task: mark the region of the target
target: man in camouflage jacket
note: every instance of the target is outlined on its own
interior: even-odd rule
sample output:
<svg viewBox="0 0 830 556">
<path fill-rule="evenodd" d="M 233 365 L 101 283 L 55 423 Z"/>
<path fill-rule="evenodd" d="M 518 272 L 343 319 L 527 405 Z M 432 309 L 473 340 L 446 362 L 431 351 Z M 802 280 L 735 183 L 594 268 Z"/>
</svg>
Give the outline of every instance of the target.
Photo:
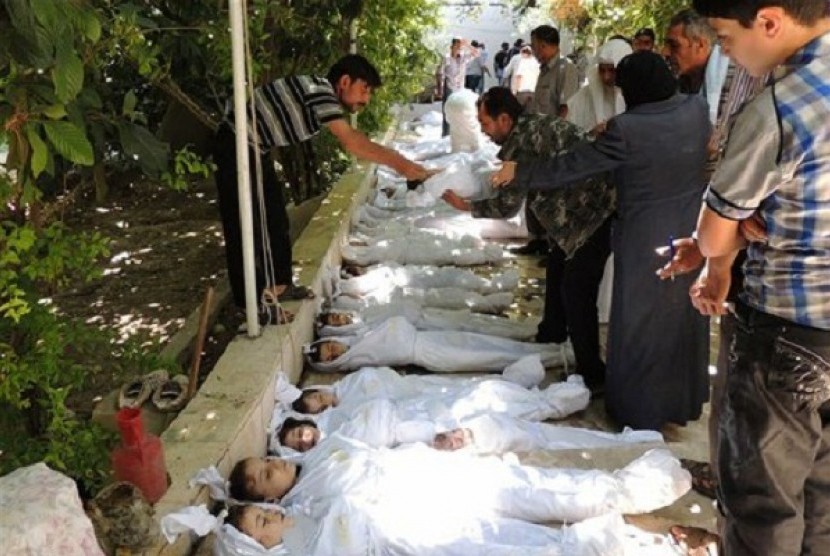
<svg viewBox="0 0 830 556">
<path fill-rule="evenodd" d="M 610 220 L 615 208 L 616 192 L 607 181 L 607 175 L 587 179 L 577 187 L 541 192 L 531 203 L 530 207 L 547 232 L 551 248 L 546 275 L 545 315 L 539 326 L 537 341 L 561 342 L 570 336 L 575 352 L 578 370 L 595 391 L 599 391 L 604 380 L 604 364 L 599 354 L 597 295 L 605 264 L 610 252 Z M 508 89 L 494 86 L 479 100 L 479 117 L 484 133 L 502 147 L 498 155 L 501 160 L 510 161 L 552 156 L 588 139 L 587 135 L 570 122 L 553 115 L 523 114 L 521 105 Z M 495 198 L 467 202 L 449 190 L 443 198 L 456 209 L 471 211 L 476 218 L 509 218 L 516 215 L 527 198 L 527 191 L 517 187 L 498 189 Z"/>
</svg>

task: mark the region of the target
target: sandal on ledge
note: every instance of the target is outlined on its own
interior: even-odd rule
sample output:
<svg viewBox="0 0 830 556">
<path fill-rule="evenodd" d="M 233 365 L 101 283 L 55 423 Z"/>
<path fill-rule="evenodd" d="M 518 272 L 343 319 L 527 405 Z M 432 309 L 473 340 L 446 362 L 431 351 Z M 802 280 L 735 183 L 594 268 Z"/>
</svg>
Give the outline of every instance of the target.
<svg viewBox="0 0 830 556">
<path fill-rule="evenodd" d="M 315 299 L 315 293 L 309 288 L 305 286 L 290 284 L 286 288 L 278 297 L 284 300 L 294 300 Z"/>
</svg>

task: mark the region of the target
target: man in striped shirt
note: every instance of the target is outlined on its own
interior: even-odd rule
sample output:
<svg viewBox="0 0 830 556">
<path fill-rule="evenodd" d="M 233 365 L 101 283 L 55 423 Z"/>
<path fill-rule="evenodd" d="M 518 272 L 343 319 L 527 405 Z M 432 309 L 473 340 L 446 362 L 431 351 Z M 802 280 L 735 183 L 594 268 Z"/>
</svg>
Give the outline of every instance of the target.
<svg viewBox="0 0 830 556">
<path fill-rule="evenodd" d="M 278 79 L 254 90 L 253 112 L 248 104 L 249 129 L 251 149 L 251 177 L 254 214 L 256 273 L 257 291 L 262 292 L 264 301 L 277 296 L 296 299 L 313 296 L 309 289 L 293 284 L 291 263 L 292 257 L 288 220 L 283 195 L 283 185 L 279 183 L 269 153 L 272 147 L 296 144 L 312 139 L 325 126 L 338 139 L 345 150 L 357 157 L 390 167 L 409 179 L 425 179 L 428 174 L 423 167 L 405 158 L 397 152 L 372 141 L 364 134 L 350 126 L 345 114 L 357 112 L 367 105 L 374 89 L 381 86 L 381 79 L 375 67 L 361 55 L 346 55 L 333 65 L 326 78 L 311 76 L 294 76 Z M 217 165 L 216 179 L 226 244 L 228 275 L 236 304 L 245 307 L 243 265 L 241 243 L 235 138 L 230 110 L 216 135 L 214 146 L 214 159 Z M 260 205 L 256 176 L 256 156 L 260 156 L 264 215 L 257 209 Z M 289 320 L 292 316 L 286 312 L 277 316 L 278 323 Z M 268 241 L 263 241 L 260 229 L 264 231 Z"/>
<path fill-rule="evenodd" d="M 718 460 L 719 500 L 725 516 L 724 542 L 726 555 L 767 555 L 830 554 L 830 362 L 830 185 L 830 24 L 826 0 L 694 0 L 694 6 L 716 29 L 723 51 L 757 77 L 775 69 L 775 81 L 743 109 L 730 132 L 725 154 L 712 178 L 698 224 L 699 248 L 710 259 L 691 293 L 694 305 L 704 314 L 721 314 L 730 281 L 729 267 L 738 250 L 747 247 L 744 287 L 736 304 L 736 318 L 724 399 L 721 408 Z M 746 243 L 739 231 L 740 223 L 758 211 L 767 225 L 767 241 Z"/>
</svg>

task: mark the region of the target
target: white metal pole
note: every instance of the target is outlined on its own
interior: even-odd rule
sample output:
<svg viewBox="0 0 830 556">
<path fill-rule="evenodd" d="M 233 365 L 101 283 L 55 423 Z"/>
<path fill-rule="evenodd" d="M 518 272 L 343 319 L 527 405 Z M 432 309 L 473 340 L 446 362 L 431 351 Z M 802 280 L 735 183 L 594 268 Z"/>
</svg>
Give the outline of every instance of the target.
<svg viewBox="0 0 830 556">
<path fill-rule="evenodd" d="M 350 35 L 349 54 L 357 54 L 357 46 L 358 24 L 358 18 L 353 18 L 350 23 L 350 27 L 349 29 Z M 358 118 L 356 113 L 352 113 L 350 116 L 350 123 L 352 127 L 356 129 L 357 127 Z"/>
<path fill-rule="evenodd" d="M 229 9 L 231 30 L 234 104 L 234 116 L 236 140 L 237 178 L 245 286 L 246 313 L 248 337 L 256 337 L 260 333 L 257 315 L 257 299 L 254 256 L 251 191 L 249 164 L 248 127 L 246 104 L 246 94 L 245 35 L 243 27 L 243 6 L 241 0 L 229 0 Z"/>
</svg>

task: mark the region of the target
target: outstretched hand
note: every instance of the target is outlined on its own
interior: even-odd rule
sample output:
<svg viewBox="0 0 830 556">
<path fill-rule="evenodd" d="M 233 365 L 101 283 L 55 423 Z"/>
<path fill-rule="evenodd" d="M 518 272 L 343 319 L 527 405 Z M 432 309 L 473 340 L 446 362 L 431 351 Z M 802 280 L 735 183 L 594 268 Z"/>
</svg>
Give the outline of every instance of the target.
<svg viewBox="0 0 830 556">
<path fill-rule="evenodd" d="M 505 187 L 515 180 L 516 162 L 506 161 L 502 165 L 498 170 L 491 175 L 490 180 L 491 183 L 496 190 Z"/>
<path fill-rule="evenodd" d="M 696 242 L 692 237 L 687 238 L 681 238 L 672 240 L 674 251 L 674 256 L 662 267 L 655 272 L 661 280 L 672 279 L 676 276 L 691 272 L 701 267 L 706 260 L 701 253 Z M 657 254 L 662 257 L 667 257 L 671 255 L 671 250 L 667 245 L 656 249 Z"/>
<path fill-rule="evenodd" d="M 454 190 L 448 189 L 443 193 L 442 198 L 444 201 L 457 210 L 462 211 L 469 212 L 471 208 L 470 202 L 457 194 Z"/>
<path fill-rule="evenodd" d="M 400 173 L 408 180 L 425 180 L 435 173 L 412 161 L 409 161 L 400 169 Z"/>
</svg>

